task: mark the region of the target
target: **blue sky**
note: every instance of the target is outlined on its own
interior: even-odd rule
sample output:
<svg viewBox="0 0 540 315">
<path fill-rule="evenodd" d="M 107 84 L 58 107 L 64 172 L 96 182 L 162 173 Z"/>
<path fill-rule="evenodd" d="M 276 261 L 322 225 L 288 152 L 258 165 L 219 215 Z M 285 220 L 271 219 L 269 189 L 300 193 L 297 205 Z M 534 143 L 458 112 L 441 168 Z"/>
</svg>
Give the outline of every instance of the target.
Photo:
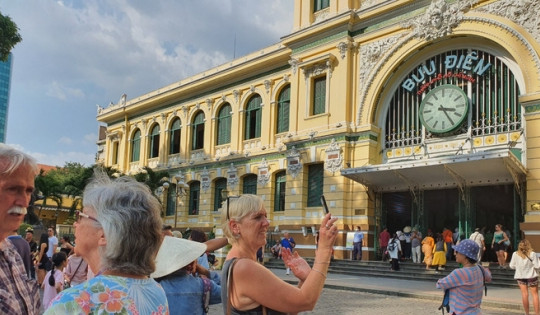
<svg viewBox="0 0 540 315">
<path fill-rule="evenodd" d="M 18 26 L 23 40 L 13 51 L 14 56 L 6 143 L 17 147 L 33 156 L 42 164 L 62 166 L 67 162 L 78 162 L 88 166 L 94 163 L 98 126 L 96 119 L 97 105 L 105 107 L 111 102 L 117 103 L 124 92 L 129 100 L 221 64 L 279 42 L 281 37 L 292 32 L 294 0 L 162 0 L 156 1 L 134 0 L 91 0 L 69 1 L 35 0 L 5 0 L 0 2 L 0 12 L 11 17 Z"/>
</svg>

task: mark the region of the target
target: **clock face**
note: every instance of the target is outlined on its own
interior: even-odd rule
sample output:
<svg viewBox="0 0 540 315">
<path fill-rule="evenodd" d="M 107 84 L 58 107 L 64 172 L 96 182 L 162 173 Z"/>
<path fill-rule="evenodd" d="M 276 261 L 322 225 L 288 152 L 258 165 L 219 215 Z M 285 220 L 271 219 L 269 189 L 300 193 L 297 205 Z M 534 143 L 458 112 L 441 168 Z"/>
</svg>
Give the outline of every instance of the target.
<svg viewBox="0 0 540 315">
<path fill-rule="evenodd" d="M 422 123 L 425 128 L 432 133 L 441 134 L 450 132 L 461 126 L 468 114 L 468 97 L 460 87 L 453 85 L 442 85 L 433 89 L 426 95 L 422 101 L 420 108 L 419 116 Z"/>
</svg>

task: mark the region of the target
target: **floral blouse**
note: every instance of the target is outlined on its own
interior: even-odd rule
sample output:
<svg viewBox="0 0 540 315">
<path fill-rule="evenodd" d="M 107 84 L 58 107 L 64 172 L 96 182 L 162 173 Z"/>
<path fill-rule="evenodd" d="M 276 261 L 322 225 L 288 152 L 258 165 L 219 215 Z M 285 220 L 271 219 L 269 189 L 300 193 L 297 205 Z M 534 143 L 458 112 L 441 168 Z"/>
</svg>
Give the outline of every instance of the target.
<svg viewBox="0 0 540 315">
<path fill-rule="evenodd" d="M 169 314 L 168 304 L 164 290 L 157 282 L 152 279 L 138 279 L 106 275 L 100 275 L 88 281 L 60 292 L 52 302 L 50 307 L 46 310 L 45 314 L 129 314 L 137 315 L 144 314 L 154 315 Z"/>
</svg>

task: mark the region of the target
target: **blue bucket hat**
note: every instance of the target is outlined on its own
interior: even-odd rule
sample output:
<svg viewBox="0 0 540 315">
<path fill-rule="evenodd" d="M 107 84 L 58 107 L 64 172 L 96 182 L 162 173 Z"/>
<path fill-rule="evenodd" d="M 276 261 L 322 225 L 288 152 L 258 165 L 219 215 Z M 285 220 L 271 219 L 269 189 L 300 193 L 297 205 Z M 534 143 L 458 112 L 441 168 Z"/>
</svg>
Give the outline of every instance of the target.
<svg viewBox="0 0 540 315">
<path fill-rule="evenodd" d="M 467 257 L 476 261 L 478 258 L 479 247 L 477 243 L 472 240 L 468 239 L 464 239 L 457 245 L 453 247 L 454 251 L 455 251 L 464 255 Z"/>
</svg>

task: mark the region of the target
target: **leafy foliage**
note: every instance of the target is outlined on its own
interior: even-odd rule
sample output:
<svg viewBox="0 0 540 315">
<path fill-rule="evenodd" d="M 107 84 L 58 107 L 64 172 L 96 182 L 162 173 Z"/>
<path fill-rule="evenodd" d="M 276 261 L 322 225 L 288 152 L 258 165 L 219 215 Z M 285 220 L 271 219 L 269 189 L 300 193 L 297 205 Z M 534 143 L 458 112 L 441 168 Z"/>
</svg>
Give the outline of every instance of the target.
<svg viewBox="0 0 540 315">
<path fill-rule="evenodd" d="M 22 40 L 22 38 L 18 31 L 19 31 L 17 25 L 13 22 L 9 16 L 5 16 L 0 13 L 0 61 L 7 61 L 10 53 L 14 46 Z"/>
</svg>

